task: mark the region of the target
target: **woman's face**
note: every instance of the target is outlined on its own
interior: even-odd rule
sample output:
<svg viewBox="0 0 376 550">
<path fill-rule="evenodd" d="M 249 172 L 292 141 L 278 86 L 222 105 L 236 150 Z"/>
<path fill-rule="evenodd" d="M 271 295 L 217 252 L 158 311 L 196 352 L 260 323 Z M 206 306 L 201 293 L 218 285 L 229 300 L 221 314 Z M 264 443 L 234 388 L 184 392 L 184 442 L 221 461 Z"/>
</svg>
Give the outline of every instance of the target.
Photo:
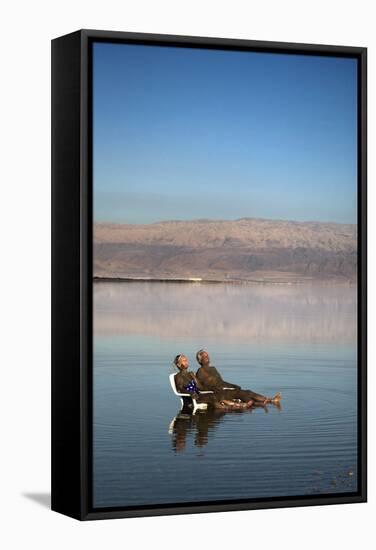
<svg viewBox="0 0 376 550">
<path fill-rule="evenodd" d="M 188 358 L 186 356 L 182 355 L 180 358 L 179 363 L 179 367 L 181 370 L 185 370 L 188 369 L 189 365 Z"/>
</svg>

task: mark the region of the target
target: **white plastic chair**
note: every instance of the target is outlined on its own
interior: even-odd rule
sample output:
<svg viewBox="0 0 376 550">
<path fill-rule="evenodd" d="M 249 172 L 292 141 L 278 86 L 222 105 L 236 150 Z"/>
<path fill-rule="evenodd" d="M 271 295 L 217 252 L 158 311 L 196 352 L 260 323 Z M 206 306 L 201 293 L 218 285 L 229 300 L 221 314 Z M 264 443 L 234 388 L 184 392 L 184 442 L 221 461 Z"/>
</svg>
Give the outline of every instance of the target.
<svg viewBox="0 0 376 550">
<path fill-rule="evenodd" d="M 199 409 L 207 409 L 207 403 L 197 403 L 197 400 L 193 398 L 190 393 L 178 393 L 175 383 L 175 378 L 176 374 L 172 372 L 169 376 L 170 383 L 174 394 L 180 397 L 181 403 L 181 409 L 183 409 L 186 404 L 191 407 L 193 407 L 193 414 Z M 200 391 L 200 394 L 212 394 L 214 391 Z"/>
</svg>

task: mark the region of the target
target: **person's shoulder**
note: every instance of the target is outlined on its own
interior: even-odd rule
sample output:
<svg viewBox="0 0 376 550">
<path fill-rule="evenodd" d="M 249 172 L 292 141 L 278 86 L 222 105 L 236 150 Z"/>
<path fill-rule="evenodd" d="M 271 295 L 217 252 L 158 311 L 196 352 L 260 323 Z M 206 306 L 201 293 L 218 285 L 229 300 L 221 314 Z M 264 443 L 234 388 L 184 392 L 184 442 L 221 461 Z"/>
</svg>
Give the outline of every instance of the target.
<svg viewBox="0 0 376 550">
<path fill-rule="evenodd" d="M 202 381 L 207 379 L 207 373 L 206 369 L 204 369 L 201 365 L 196 372 L 196 376 L 199 380 L 201 379 Z"/>
</svg>

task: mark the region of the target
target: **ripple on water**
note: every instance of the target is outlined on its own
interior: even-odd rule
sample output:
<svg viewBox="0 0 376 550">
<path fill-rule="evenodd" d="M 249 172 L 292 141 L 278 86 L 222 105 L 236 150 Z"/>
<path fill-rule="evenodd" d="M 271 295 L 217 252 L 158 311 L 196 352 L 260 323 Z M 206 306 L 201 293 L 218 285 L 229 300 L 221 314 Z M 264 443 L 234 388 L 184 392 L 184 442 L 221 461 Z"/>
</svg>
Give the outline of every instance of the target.
<svg viewBox="0 0 376 550">
<path fill-rule="evenodd" d="M 119 286 L 106 297 L 101 327 L 95 341 L 94 360 L 94 501 L 97 506 L 119 506 L 212 500 L 352 492 L 357 489 L 357 397 L 356 348 L 352 338 L 354 327 L 338 321 L 338 307 L 333 308 L 331 294 L 327 290 L 311 299 L 313 309 L 307 310 L 305 293 L 300 289 L 298 295 L 291 290 L 282 296 L 267 293 L 243 298 L 231 293 L 222 305 L 225 313 L 236 300 L 237 315 L 228 326 L 231 338 L 224 333 L 217 337 L 215 331 L 216 322 L 223 327 L 217 294 L 204 303 L 210 324 L 203 322 L 195 305 L 196 296 L 190 298 L 189 291 L 181 305 L 190 304 L 184 311 L 189 328 L 186 334 L 181 326 L 174 328 L 181 319 L 181 310 L 177 311 L 178 318 L 165 330 L 161 319 L 171 319 L 176 294 L 167 311 L 160 311 L 161 296 L 156 307 L 152 299 L 158 287 L 154 286 L 137 301 L 119 296 Z M 271 405 L 266 413 L 262 408 L 234 413 L 199 413 L 195 416 L 179 414 L 179 401 L 172 393 L 168 382 L 172 357 L 186 349 L 194 369 L 194 351 L 210 342 L 214 361 L 226 380 L 237 382 L 244 387 L 270 395 L 280 390 L 283 396 L 281 411 Z M 336 303 L 344 299 L 347 318 L 352 320 L 353 300 L 341 290 Z M 137 306 L 136 319 L 132 317 L 129 303 Z M 270 336 L 270 341 L 262 341 L 262 329 Z M 198 318 L 200 326 L 196 336 L 192 335 Z M 248 331 L 249 318 L 252 313 L 252 324 Z M 313 310 L 315 317 L 306 320 Z M 274 308 L 278 301 L 278 317 Z"/>
</svg>

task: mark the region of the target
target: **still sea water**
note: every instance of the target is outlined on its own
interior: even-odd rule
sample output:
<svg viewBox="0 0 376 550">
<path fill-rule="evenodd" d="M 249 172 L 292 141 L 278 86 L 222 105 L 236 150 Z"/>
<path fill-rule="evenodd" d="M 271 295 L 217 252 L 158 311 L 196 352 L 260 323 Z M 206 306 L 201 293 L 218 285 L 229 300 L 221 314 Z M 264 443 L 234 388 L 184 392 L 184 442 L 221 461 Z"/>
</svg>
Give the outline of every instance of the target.
<svg viewBox="0 0 376 550">
<path fill-rule="evenodd" d="M 95 507 L 114 507 L 206 501 L 353 492 L 357 490 L 357 303 L 355 286 L 226 284 L 137 282 L 111 283 L 94 283 L 93 498 Z M 190 361 L 190 370 L 197 371 L 195 352 L 204 347 L 225 380 L 267 395 L 282 391 L 281 409 L 271 406 L 248 411 L 180 413 L 180 401 L 172 392 L 168 377 L 173 372 L 172 361 L 176 354 L 185 353 Z"/>
</svg>

